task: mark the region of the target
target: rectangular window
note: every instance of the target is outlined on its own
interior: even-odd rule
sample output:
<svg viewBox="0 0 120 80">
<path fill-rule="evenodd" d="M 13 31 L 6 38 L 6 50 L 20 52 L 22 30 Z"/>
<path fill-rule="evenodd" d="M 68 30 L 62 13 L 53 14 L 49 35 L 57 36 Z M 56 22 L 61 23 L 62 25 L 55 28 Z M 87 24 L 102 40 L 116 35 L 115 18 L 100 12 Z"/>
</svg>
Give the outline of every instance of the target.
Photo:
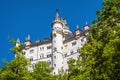
<svg viewBox="0 0 120 80">
<path fill-rule="evenodd" d="M 54 64 L 54 67 L 56 67 L 56 64 Z"/>
<path fill-rule="evenodd" d="M 23 55 L 27 54 L 25 53 L 27 52 L 23 52 Z"/>
<path fill-rule="evenodd" d="M 33 49 L 29 51 L 31 52 L 29 53 L 34 53 L 34 49 Z"/>
<path fill-rule="evenodd" d="M 40 59 L 43 58 L 44 58 L 44 54 L 43 53 L 40 55 Z"/>
<path fill-rule="evenodd" d="M 51 49 L 53 47 L 51 46 L 47 46 L 47 50 Z"/>
<path fill-rule="evenodd" d="M 72 43 L 72 46 L 76 45 L 76 41 Z"/>
<path fill-rule="evenodd" d="M 44 49 L 44 47 L 40 47 L 40 51 L 43 51 Z"/>
<path fill-rule="evenodd" d="M 52 56 L 51 54 L 48 54 L 47 57 L 48 58 Z"/>
<path fill-rule="evenodd" d="M 71 54 L 74 54 L 73 50 L 72 52 L 71 50 Z"/>
<path fill-rule="evenodd" d="M 64 47 L 61 47 L 61 51 L 63 48 Z"/>
<path fill-rule="evenodd" d="M 50 64 L 51 64 L 51 61 L 50 60 L 46 61 Z"/>
<path fill-rule="evenodd" d="M 56 59 L 56 56 L 53 57 Z"/>
<path fill-rule="evenodd" d="M 33 57 L 31 55 L 30 60 L 31 61 L 33 61 Z"/>
<path fill-rule="evenodd" d="M 54 47 L 54 51 L 57 51 L 57 49 L 58 48 Z"/>
<path fill-rule="evenodd" d="M 81 41 L 82 42 L 85 40 L 82 38 Z"/>
</svg>

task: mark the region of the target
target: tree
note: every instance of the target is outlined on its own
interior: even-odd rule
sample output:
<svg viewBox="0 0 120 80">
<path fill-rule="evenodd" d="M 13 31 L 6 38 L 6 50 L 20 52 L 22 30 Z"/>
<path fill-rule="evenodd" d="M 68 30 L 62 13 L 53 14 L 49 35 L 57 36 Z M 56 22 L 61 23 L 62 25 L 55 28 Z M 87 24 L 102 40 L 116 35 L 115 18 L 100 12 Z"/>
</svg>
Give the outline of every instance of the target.
<svg viewBox="0 0 120 80">
<path fill-rule="evenodd" d="M 26 66 L 30 64 L 28 60 L 22 55 L 22 47 L 20 44 L 20 46 L 12 48 L 11 50 L 15 53 L 15 58 L 9 62 L 5 63 L 5 65 L 2 69 L 1 67 L 0 78 L 2 80 L 35 80 L 30 76 L 30 72 L 27 70 Z"/>
<path fill-rule="evenodd" d="M 37 80 L 53 80 L 53 75 L 50 74 L 51 70 L 52 72 L 52 68 L 50 68 L 49 64 L 47 62 L 41 61 L 42 62 L 37 62 L 39 63 L 35 64 L 35 68 L 32 73 L 31 73 L 34 79 Z"/>
<path fill-rule="evenodd" d="M 98 10 L 97 13 L 98 17 L 93 21 L 92 29 L 92 33 L 88 35 L 87 40 L 88 40 L 86 44 L 84 46 L 80 51 L 80 55 L 82 58 L 82 60 L 81 65 L 82 69 L 80 69 L 80 74 L 81 72 L 80 79 L 89 80 L 119 80 L 120 78 L 120 57 L 120 23 L 120 0 L 104 0 L 102 10 Z"/>
</svg>

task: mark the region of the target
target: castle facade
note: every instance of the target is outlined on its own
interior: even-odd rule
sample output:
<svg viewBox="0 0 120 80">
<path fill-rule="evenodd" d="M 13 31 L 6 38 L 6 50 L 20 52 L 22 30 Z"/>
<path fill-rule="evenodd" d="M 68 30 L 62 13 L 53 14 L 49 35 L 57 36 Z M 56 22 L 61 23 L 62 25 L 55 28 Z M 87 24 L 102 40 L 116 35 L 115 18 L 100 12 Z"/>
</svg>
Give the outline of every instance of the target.
<svg viewBox="0 0 120 80">
<path fill-rule="evenodd" d="M 72 58 L 77 60 L 79 57 L 80 59 L 79 54 L 81 54 L 77 51 L 86 43 L 86 35 L 89 34 L 90 30 L 90 28 L 87 24 L 84 26 L 84 30 L 82 31 L 77 24 L 76 29 L 74 33 L 70 31 L 69 27 L 68 26 L 67 21 L 63 18 L 59 16 L 58 11 L 57 9 L 56 13 L 56 17 L 55 15 L 53 22 L 52 23 L 52 29 L 51 38 L 45 38 L 44 41 L 36 40 L 35 44 L 30 41 L 30 37 L 29 34 L 24 44 L 24 47 L 23 52 L 25 57 L 29 59 L 32 65 L 32 66 L 27 69 L 32 70 L 33 70 L 35 65 L 38 61 L 45 61 L 49 63 L 51 67 L 53 67 L 52 75 L 53 74 L 59 74 L 59 71 L 62 69 L 67 72 L 68 70 L 68 66 L 67 61 L 68 61 Z M 19 46 L 20 43 L 19 38 L 16 43 L 16 46 Z"/>
</svg>

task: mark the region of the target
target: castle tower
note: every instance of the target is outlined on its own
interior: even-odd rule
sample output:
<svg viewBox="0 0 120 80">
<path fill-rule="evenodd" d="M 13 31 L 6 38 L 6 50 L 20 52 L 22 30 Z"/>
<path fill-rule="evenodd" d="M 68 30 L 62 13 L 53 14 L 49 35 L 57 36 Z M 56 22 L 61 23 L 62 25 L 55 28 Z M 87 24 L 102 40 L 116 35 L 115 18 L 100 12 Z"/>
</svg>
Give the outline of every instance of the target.
<svg viewBox="0 0 120 80">
<path fill-rule="evenodd" d="M 15 45 L 17 48 L 20 44 L 20 42 L 19 38 L 18 38 Z"/>
<path fill-rule="evenodd" d="M 90 32 L 90 27 L 87 23 L 87 21 L 84 27 L 85 36 L 86 34 L 87 36 Z"/>
<path fill-rule="evenodd" d="M 53 70 L 53 74 L 58 74 L 61 69 L 62 69 L 63 65 L 63 23 L 61 22 L 61 18 L 58 13 L 58 10 L 56 10 L 56 15 L 54 20 L 52 24 L 52 30 L 53 28 L 52 35 L 52 46 L 53 44 L 52 49 L 52 59 L 53 61 L 52 66 L 54 69 Z"/>
<path fill-rule="evenodd" d="M 76 37 L 77 40 L 79 38 L 81 33 L 82 33 L 82 29 L 81 31 L 78 24 L 76 27 L 75 33 Z"/>
<path fill-rule="evenodd" d="M 29 36 L 25 39 L 25 43 L 23 44 L 25 44 L 25 48 L 28 49 L 29 49 L 31 44 L 32 44 L 30 40 L 30 35 L 27 35 Z"/>
</svg>

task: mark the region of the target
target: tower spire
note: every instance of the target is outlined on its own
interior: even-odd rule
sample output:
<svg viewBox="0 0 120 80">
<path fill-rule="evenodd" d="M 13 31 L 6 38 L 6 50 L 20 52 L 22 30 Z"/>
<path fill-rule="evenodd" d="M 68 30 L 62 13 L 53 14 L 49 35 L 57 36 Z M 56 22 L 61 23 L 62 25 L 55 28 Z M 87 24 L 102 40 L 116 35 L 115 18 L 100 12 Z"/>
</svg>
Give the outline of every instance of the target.
<svg viewBox="0 0 120 80">
<path fill-rule="evenodd" d="M 56 9 L 56 17 L 59 17 L 58 9 Z"/>
<path fill-rule="evenodd" d="M 87 20 L 85 24 L 86 25 L 88 25 Z"/>
<path fill-rule="evenodd" d="M 20 44 L 20 39 L 18 37 L 15 45 L 17 48 Z"/>
<path fill-rule="evenodd" d="M 56 9 L 56 13 L 55 20 L 60 20 L 60 18 L 59 14 L 58 9 Z"/>
<path fill-rule="evenodd" d="M 16 42 L 19 43 L 20 43 L 20 39 L 18 37 Z"/>
<path fill-rule="evenodd" d="M 77 29 L 79 29 L 79 25 L 77 23 L 76 28 Z"/>
<path fill-rule="evenodd" d="M 27 40 L 30 40 L 30 35 L 28 33 L 28 37 Z"/>
</svg>

